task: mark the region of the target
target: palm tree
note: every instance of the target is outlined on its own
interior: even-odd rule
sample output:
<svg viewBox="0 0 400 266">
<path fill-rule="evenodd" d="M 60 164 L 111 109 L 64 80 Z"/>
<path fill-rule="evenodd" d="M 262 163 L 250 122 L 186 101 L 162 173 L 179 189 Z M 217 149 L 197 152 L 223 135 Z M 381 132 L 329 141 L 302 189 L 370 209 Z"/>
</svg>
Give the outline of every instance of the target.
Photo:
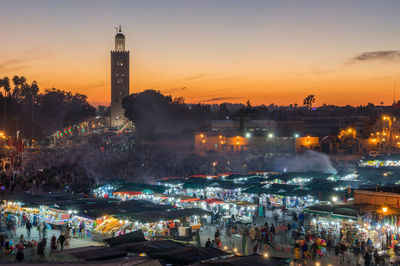
<svg viewBox="0 0 400 266">
<path fill-rule="evenodd" d="M 12 95 L 14 99 L 16 99 L 19 103 L 21 99 L 21 97 L 23 93 L 22 91 L 25 86 L 26 88 L 26 78 L 23 76 L 19 77 L 15 75 L 12 80 L 13 80 L 14 86 L 13 95 Z"/>
<path fill-rule="evenodd" d="M 10 91 L 11 89 L 10 85 L 10 81 L 8 77 L 4 77 L 2 81 L 2 85 L 5 91 L 6 95 L 7 96 L 9 97 L 10 95 Z"/>
<path fill-rule="evenodd" d="M 308 95 L 305 99 L 304 97 L 303 103 L 304 105 L 309 107 L 310 109 L 312 106 L 312 105 L 315 101 L 315 96 L 313 95 Z"/>
</svg>

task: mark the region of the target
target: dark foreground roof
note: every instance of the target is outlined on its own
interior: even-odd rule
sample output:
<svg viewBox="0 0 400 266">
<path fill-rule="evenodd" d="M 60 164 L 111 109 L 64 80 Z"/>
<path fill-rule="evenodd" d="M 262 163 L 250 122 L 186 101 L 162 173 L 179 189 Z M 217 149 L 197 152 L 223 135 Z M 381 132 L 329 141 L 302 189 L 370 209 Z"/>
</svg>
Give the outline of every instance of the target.
<svg viewBox="0 0 400 266">
<path fill-rule="evenodd" d="M 311 206 L 304 211 L 306 212 L 313 213 L 317 213 L 321 215 L 328 215 L 335 216 L 339 218 L 352 218 L 356 219 L 358 215 L 357 214 L 357 210 L 353 208 L 351 208 L 345 205 L 330 205 L 320 204 L 322 205 L 317 205 Z"/>
<path fill-rule="evenodd" d="M 90 247 L 75 248 L 71 249 L 67 249 L 58 253 L 63 254 L 70 255 L 80 260 L 89 261 L 103 260 L 127 256 L 127 252 L 124 251 L 119 249 L 106 247 L 96 246 L 88 246 Z"/>
<path fill-rule="evenodd" d="M 115 246 L 114 247 L 130 253 L 137 253 L 135 254 L 145 253 L 149 255 L 150 257 L 153 253 L 157 252 L 170 250 L 179 248 L 183 247 L 183 245 L 179 243 L 175 242 L 171 240 L 154 240 L 152 241 L 144 241 L 133 243 L 127 243 Z"/>
<path fill-rule="evenodd" d="M 143 233 L 141 230 L 137 230 L 130 233 L 123 235 L 103 240 L 105 243 L 111 247 L 112 247 L 123 244 L 130 243 L 140 242 L 145 240 Z"/>
<path fill-rule="evenodd" d="M 208 265 L 212 266 L 216 265 L 221 266 L 256 266 L 258 265 L 269 266 L 290 265 L 291 259 L 275 257 L 270 257 L 266 258 L 260 255 L 253 255 L 251 256 L 239 256 L 231 257 L 223 259 L 215 260 L 209 262 L 205 262 L 197 265 L 198 266 L 208 266 Z"/>
<path fill-rule="evenodd" d="M 199 262 L 203 260 L 215 258 L 218 258 L 229 255 L 231 254 L 215 248 L 197 247 L 182 247 L 171 250 L 167 250 L 156 252 L 151 254 L 151 258 L 163 260 L 165 263 L 170 264 L 185 265 L 194 263 Z"/>
</svg>

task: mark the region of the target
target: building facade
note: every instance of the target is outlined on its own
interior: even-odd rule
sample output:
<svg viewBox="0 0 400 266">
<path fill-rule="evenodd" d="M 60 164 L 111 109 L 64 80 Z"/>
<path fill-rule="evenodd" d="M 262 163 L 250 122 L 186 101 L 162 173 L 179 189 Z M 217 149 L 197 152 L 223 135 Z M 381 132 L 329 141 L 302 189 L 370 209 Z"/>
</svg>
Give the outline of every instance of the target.
<svg viewBox="0 0 400 266">
<path fill-rule="evenodd" d="M 119 127 L 123 125 L 127 120 L 124 115 L 124 110 L 122 107 L 122 99 L 129 95 L 129 84 L 130 80 L 129 69 L 129 51 L 125 50 L 125 36 L 121 32 L 121 25 L 115 37 L 115 50 L 111 51 L 111 127 Z"/>
<path fill-rule="evenodd" d="M 245 151 L 263 154 L 268 157 L 275 156 L 286 156 L 293 155 L 295 151 L 295 137 L 286 137 L 276 136 L 272 133 L 262 134 L 253 134 L 249 132 L 242 136 L 239 131 L 235 134 L 232 132 L 223 132 L 207 131 L 205 132 L 196 132 L 194 136 L 195 151 L 200 152 L 204 152 L 213 151 L 221 153 L 225 153 Z"/>
</svg>

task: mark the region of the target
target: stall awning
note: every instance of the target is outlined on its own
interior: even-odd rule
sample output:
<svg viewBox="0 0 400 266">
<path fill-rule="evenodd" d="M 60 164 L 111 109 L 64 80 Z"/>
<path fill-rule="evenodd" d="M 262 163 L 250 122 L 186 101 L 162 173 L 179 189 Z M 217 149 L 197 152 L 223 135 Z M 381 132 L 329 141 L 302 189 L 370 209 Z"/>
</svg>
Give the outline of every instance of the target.
<svg viewBox="0 0 400 266">
<path fill-rule="evenodd" d="M 218 199 L 203 199 L 205 200 L 201 200 L 201 201 L 206 203 L 209 204 L 221 204 L 225 203 L 225 202 Z"/>
<path fill-rule="evenodd" d="M 198 216 L 205 215 L 209 215 L 210 213 L 204 210 L 197 208 L 193 208 L 189 209 L 179 209 L 167 210 L 149 211 L 145 211 L 124 215 L 120 215 L 133 221 L 138 221 L 144 223 L 151 223 L 163 221 L 175 220 L 183 218 L 187 216 L 192 216 L 196 215 Z"/>
</svg>

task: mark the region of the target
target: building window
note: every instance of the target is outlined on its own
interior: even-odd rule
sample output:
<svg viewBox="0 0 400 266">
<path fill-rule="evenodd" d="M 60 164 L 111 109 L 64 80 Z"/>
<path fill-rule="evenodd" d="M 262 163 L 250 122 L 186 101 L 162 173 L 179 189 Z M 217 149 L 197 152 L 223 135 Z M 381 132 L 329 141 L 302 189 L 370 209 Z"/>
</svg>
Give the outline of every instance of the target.
<svg viewBox="0 0 400 266">
<path fill-rule="evenodd" d="M 117 83 L 120 83 L 118 84 L 123 83 L 123 78 L 117 78 Z"/>
<path fill-rule="evenodd" d="M 123 66 L 124 65 L 123 62 L 124 61 L 118 60 L 117 62 L 117 66 Z"/>
</svg>

